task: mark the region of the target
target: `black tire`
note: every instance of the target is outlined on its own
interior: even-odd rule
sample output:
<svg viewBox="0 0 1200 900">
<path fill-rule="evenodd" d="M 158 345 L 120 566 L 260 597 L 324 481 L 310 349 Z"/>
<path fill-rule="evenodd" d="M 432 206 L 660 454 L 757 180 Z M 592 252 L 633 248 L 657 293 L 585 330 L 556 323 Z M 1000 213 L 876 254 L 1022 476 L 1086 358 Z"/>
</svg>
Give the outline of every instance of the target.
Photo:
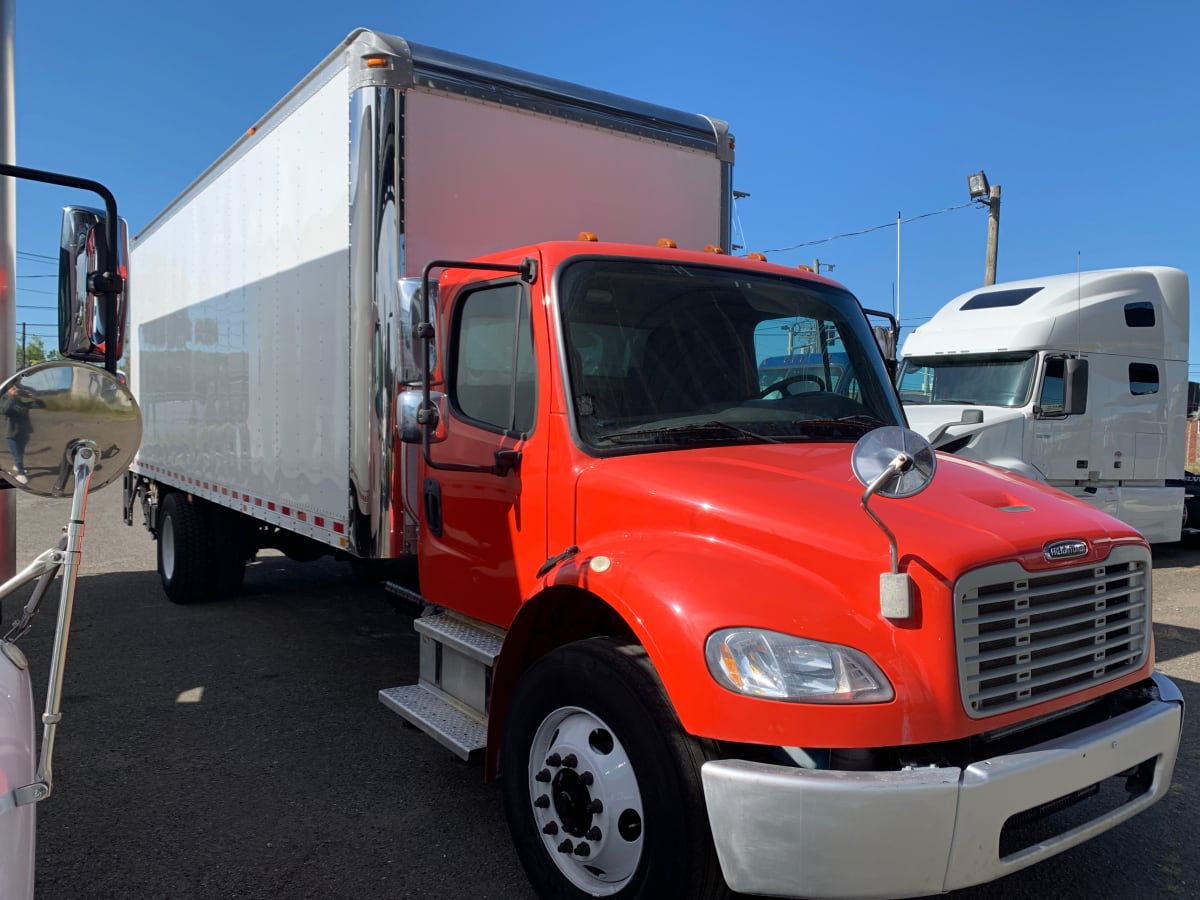
<svg viewBox="0 0 1200 900">
<path fill-rule="evenodd" d="M 183 604 L 199 602 L 209 597 L 212 568 L 211 542 L 205 517 L 197 502 L 189 502 L 189 498 L 182 493 L 172 492 L 163 499 L 158 520 L 157 549 L 157 567 L 164 590 L 172 602 Z"/>
<path fill-rule="evenodd" d="M 605 637 L 566 645 L 538 660 L 520 680 L 511 703 L 501 751 L 502 787 L 505 811 L 518 855 L 537 894 L 544 898 L 706 898 L 710 900 L 731 896 L 722 876 L 709 830 L 699 771 L 711 747 L 685 734 L 642 647 Z"/>
<path fill-rule="evenodd" d="M 211 572 L 211 591 L 214 598 L 223 598 L 235 595 L 240 591 L 244 580 L 246 565 L 249 556 L 244 517 L 239 513 L 210 504 L 210 527 L 213 544 L 213 564 Z"/>
</svg>

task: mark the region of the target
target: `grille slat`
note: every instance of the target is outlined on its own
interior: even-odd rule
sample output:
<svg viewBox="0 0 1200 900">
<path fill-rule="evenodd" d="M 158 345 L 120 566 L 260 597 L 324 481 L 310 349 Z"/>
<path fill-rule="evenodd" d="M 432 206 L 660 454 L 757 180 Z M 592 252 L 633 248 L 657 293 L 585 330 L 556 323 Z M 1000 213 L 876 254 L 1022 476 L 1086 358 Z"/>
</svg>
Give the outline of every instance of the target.
<svg viewBox="0 0 1200 900">
<path fill-rule="evenodd" d="M 974 676 L 969 681 L 979 683 L 1019 676 L 1024 673 L 1030 673 L 1027 683 L 1023 682 L 1021 686 L 1038 686 L 1048 684 L 1078 675 L 1085 675 L 1141 655 L 1141 646 L 1115 655 L 1106 652 L 1105 656 L 1097 659 L 1091 654 L 1078 653 L 1058 654 L 1040 662 L 1037 666 L 1016 664 Z M 999 688 L 982 688 L 974 692 L 978 699 L 987 699 L 1012 690 L 1011 684 L 1006 684 Z M 1119 650 L 1130 645 L 1130 640 L 1114 646 Z M 1043 673 L 1035 678 L 1032 674 L 1035 667 Z M 1108 651 L 1111 645 L 1106 645 L 1104 649 Z"/>
<path fill-rule="evenodd" d="M 1065 647 L 1070 644 L 1079 642 L 1079 635 L 1068 634 L 1036 641 L 1031 641 L 1027 648 L 1031 654 L 1060 647 Z M 967 656 L 966 661 L 976 665 L 1006 659 L 1013 655 L 1012 649 L 1002 648 Z M 1122 621 L 1105 629 L 1096 631 L 1096 635 L 1104 635 L 1105 640 L 1095 646 L 1111 647 L 1115 643 L 1109 636 L 1129 629 L 1129 623 Z M 1019 631 L 1014 629 L 1008 634 L 1019 635 Z"/>
<path fill-rule="evenodd" d="M 999 591 L 989 595 L 989 600 L 1004 602 L 1018 599 L 1035 598 L 1060 592 L 1061 588 L 1059 582 L 1052 582 L 1042 586 L 1025 590 Z M 1110 576 L 1094 574 L 1090 577 L 1072 580 L 1071 585 L 1076 589 L 1095 586 L 1118 580 Z"/>
<path fill-rule="evenodd" d="M 1020 709 L 1115 679 L 1139 668 L 1146 660 L 1151 616 L 1150 557 L 1144 547 L 1125 546 L 1116 548 L 1102 565 L 1093 564 L 1032 574 L 1015 562 L 993 565 L 964 574 L 955 585 L 956 639 L 958 651 L 960 688 L 967 713 L 979 718 Z"/>
<path fill-rule="evenodd" d="M 1110 665 L 1117 664 L 1132 659 L 1141 659 L 1141 650 L 1135 650 L 1101 662 L 1099 669 L 1093 666 L 1085 665 L 1054 671 L 1022 683 L 1022 688 L 1028 688 L 1031 693 L 1039 688 L 1043 689 L 1061 682 L 1070 682 L 1070 690 L 1079 690 L 1094 683 L 1101 683 L 1114 677 L 1106 671 Z M 990 700 L 1011 695 L 1013 691 L 1011 687 L 978 690 L 974 695 L 980 703 Z M 1038 697 L 1038 702 L 1046 698 Z"/>
<path fill-rule="evenodd" d="M 1139 596 L 1145 592 L 1140 586 L 1098 593 L 1074 596 L 1070 598 L 1040 605 L 1037 608 L 1040 613 L 1060 612 L 1094 604 L 1097 598 L 1117 598 L 1133 596 Z M 968 625 L 984 625 L 1003 621 L 1013 616 L 1011 610 L 1004 610 L 985 613 L 977 616 L 963 618 L 962 623 Z M 992 597 L 988 597 L 985 604 L 990 605 L 996 602 Z"/>
<path fill-rule="evenodd" d="M 1063 619 L 1057 623 L 1059 627 L 1081 625 L 1094 621 L 1099 617 L 1109 617 L 1133 612 L 1144 608 L 1144 603 L 1137 601 L 1080 614 Z M 1011 628 L 1003 631 L 990 632 L 967 641 L 967 651 L 974 645 L 998 641 L 1015 639 L 1027 633 L 1023 628 Z M 1028 649 L 1034 651 L 1051 647 L 1078 640 L 1074 634 L 1031 642 Z M 969 662 L 986 662 L 1003 655 L 1004 651 L 993 650 L 966 657 Z M 1123 619 L 1119 623 L 1106 630 L 1113 631 L 1128 627 L 1128 622 Z"/>
</svg>

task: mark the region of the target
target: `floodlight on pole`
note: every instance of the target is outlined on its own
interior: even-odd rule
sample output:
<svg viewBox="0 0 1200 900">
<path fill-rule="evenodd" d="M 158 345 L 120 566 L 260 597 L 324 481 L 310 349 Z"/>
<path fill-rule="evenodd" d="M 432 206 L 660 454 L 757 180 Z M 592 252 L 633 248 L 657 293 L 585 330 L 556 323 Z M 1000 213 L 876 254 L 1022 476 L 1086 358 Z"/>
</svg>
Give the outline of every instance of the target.
<svg viewBox="0 0 1200 900">
<path fill-rule="evenodd" d="M 968 183 L 970 199 L 975 200 L 985 200 L 989 197 L 990 186 L 986 175 L 982 170 L 968 176 Z"/>
</svg>

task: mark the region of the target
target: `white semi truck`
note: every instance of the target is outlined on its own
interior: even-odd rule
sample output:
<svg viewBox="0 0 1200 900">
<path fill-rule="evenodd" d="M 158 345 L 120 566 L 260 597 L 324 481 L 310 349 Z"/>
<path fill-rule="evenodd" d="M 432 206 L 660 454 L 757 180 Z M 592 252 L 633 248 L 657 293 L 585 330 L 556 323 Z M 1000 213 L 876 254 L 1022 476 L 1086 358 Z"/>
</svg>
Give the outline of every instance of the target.
<svg viewBox="0 0 1200 900">
<path fill-rule="evenodd" d="M 1152 543 L 1179 541 L 1184 507 L 1185 426 L 1188 377 L 1189 288 L 1186 274 L 1170 267 L 1141 267 L 1079 272 L 999 284 L 963 293 L 944 306 L 904 341 L 898 385 L 909 423 L 941 450 L 991 464 L 1043 481 L 1131 524 Z"/>
</svg>

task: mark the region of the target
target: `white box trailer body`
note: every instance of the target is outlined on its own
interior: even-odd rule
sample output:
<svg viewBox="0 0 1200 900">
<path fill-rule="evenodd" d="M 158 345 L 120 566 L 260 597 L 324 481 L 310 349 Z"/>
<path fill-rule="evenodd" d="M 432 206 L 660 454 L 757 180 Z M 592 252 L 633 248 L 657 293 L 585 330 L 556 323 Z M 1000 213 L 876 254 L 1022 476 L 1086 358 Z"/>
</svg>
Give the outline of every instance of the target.
<svg viewBox="0 0 1200 900">
<path fill-rule="evenodd" d="M 682 247 L 729 246 L 733 142 L 725 123 L 462 57 L 367 30 L 355 31 L 136 237 L 130 266 L 138 272 L 130 325 L 131 385 L 146 411 L 146 434 L 132 471 L 149 483 L 176 488 L 247 514 L 261 522 L 370 560 L 401 556 L 416 518 L 403 509 L 405 450 L 395 450 L 393 400 L 398 387 L 419 377 L 407 331 L 413 278 L 430 259 L 472 257 L 541 240 L 571 238 L 586 229 L 603 239 L 652 244 L 666 236 Z"/>
<path fill-rule="evenodd" d="M 943 450 L 1015 471 L 1048 483 L 1131 524 L 1154 543 L 1179 540 L 1184 504 L 1185 427 L 1188 375 L 1188 279 L 1184 272 L 1164 266 L 1082 272 L 999 284 L 968 292 L 949 302 L 905 340 L 898 384 L 910 424 Z M 1070 359 L 1087 360 L 1079 386 L 1086 386 L 1086 403 L 1077 411 L 1063 409 L 1065 373 Z"/>
</svg>

